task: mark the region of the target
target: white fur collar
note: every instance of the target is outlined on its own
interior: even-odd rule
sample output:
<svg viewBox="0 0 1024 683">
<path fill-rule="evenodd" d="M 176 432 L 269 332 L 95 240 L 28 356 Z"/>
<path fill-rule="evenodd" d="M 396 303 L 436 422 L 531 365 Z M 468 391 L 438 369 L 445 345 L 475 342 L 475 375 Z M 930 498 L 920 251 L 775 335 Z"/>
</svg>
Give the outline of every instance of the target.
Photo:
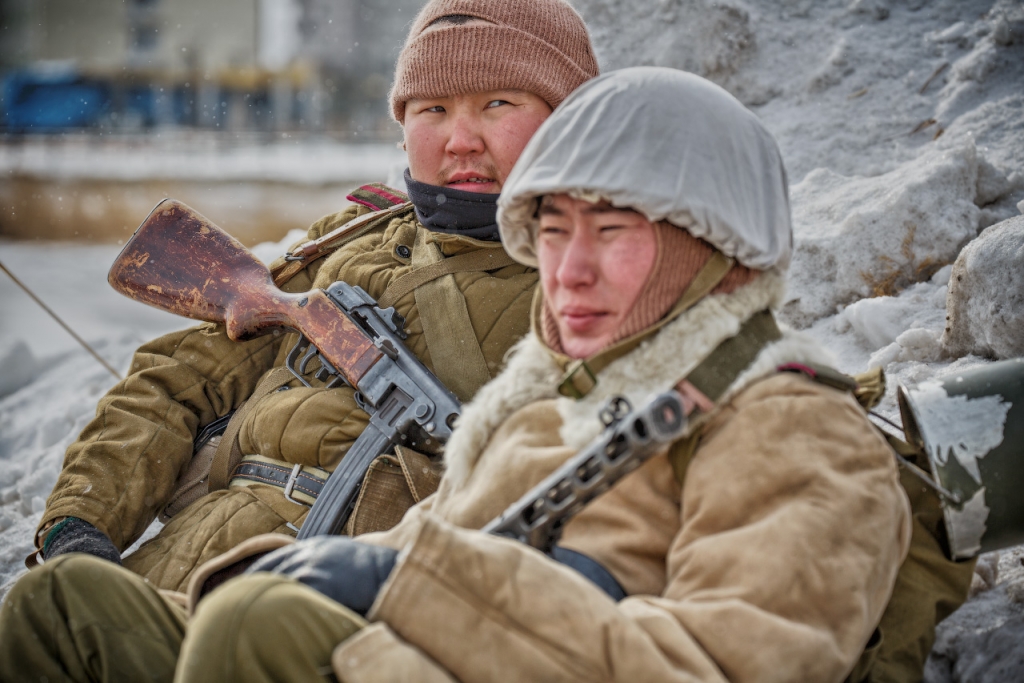
<svg viewBox="0 0 1024 683">
<path fill-rule="evenodd" d="M 615 360 L 599 373 L 598 384 L 587 396 L 579 400 L 562 397 L 556 391 L 564 373 L 535 334 L 529 334 L 511 349 L 507 366 L 501 374 L 481 389 L 473 400 L 465 406 L 459 425 L 446 447 L 445 460 L 450 484 L 457 489 L 463 485 L 494 431 L 517 410 L 537 400 L 554 399 L 563 421 L 559 434 L 566 445 L 582 448 L 601 432 L 598 412 L 612 396 L 623 395 L 635 406 L 641 406 L 654 395 L 668 389 L 690 372 L 722 342 L 735 335 L 746 320 L 764 308 L 777 308 L 781 303 L 785 288 L 784 275 L 772 269 L 733 293 L 709 296 L 668 324 L 659 332 L 628 354 Z M 835 363 L 830 355 L 807 335 L 786 330 L 782 339 L 763 349 L 753 363 L 731 385 L 722 400 L 727 400 L 745 386 L 773 372 L 778 365 L 787 362 Z"/>
</svg>

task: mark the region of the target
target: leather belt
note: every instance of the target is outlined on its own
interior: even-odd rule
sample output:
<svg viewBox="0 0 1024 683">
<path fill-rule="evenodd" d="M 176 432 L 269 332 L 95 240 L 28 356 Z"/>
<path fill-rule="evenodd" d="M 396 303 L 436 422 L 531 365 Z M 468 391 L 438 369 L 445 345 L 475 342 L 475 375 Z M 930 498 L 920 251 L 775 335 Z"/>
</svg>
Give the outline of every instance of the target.
<svg viewBox="0 0 1024 683">
<path fill-rule="evenodd" d="M 258 455 L 246 455 L 232 472 L 229 486 L 249 486 L 253 484 L 264 484 L 282 488 L 286 499 L 294 503 L 311 507 L 322 490 L 330 473 L 322 468 L 297 464 L 292 464 Z"/>
</svg>

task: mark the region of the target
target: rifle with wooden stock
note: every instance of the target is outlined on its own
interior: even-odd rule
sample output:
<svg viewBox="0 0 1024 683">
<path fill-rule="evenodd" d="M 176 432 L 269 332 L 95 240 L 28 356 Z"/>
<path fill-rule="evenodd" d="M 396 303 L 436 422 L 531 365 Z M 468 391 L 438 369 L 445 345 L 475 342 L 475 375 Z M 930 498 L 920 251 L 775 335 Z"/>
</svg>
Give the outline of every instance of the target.
<svg viewBox="0 0 1024 683">
<path fill-rule="evenodd" d="M 130 239 L 111 268 L 107 280 L 117 291 L 136 300 L 191 319 L 225 324 L 228 337 L 239 342 L 284 329 L 296 330 L 300 336 L 287 358 L 287 368 L 305 385 L 307 370 L 329 387 L 346 384 L 354 388 L 357 404 L 370 415 L 370 422 L 326 482 L 299 532 L 298 538 L 342 532 L 371 461 L 399 442 L 427 452 L 440 452 L 461 409 L 458 399 L 403 345 L 405 320 L 392 308 L 382 310 L 363 289 L 338 281 L 327 288 L 292 294 L 277 288 L 267 267 L 239 242 L 185 204 L 168 199 L 157 205 Z M 319 368 L 310 370 L 313 359 L 319 360 Z"/>
</svg>

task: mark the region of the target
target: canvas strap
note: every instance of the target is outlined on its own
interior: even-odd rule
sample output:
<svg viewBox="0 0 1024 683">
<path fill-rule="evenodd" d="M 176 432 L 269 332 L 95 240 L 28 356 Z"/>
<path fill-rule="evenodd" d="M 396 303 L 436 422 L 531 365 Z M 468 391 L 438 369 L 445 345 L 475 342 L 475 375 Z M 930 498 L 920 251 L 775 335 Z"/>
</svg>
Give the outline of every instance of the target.
<svg viewBox="0 0 1024 683">
<path fill-rule="evenodd" d="M 265 375 L 252 394 L 235 412 L 227 426 L 211 463 L 209 479 L 209 491 L 227 489 L 232 473 L 242 459 L 242 455 L 237 438 L 245 417 L 262 398 L 288 383 L 294 376 L 287 367 L 280 366 L 274 368 Z"/>
<path fill-rule="evenodd" d="M 470 318 L 465 298 L 455 281 L 454 275 L 448 273 L 429 279 L 414 289 L 416 304 L 435 375 L 463 402 L 468 401 L 490 378 L 488 367 Z M 443 263 L 444 257 L 437 244 L 428 240 L 431 233 L 426 229 L 418 229 L 412 253 L 413 271 Z"/>
<path fill-rule="evenodd" d="M 675 386 L 683 396 L 691 420 L 702 414 L 709 413 L 743 371 L 747 369 L 765 347 L 781 338 L 781 333 L 770 311 L 764 310 L 754 315 L 743 324 L 736 335 L 724 341 L 680 382 Z M 699 442 L 701 429 L 697 428 L 686 438 L 673 445 L 668 456 L 677 480 L 682 485 L 686 470 Z"/>
<path fill-rule="evenodd" d="M 722 342 L 715 350 L 687 375 L 684 381 L 688 383 L 713 402 L 717 402 L 745 369 L 751 365 L 759 353 L 769 344 L 781 338 L 781 333 L 771 311 L 766 309 L 754 315 L 743 324 L 737 334 Z"/>
<path fill-rule="evenodd" d="M 378 300 L 379 307 L 383 309 L 389 308 L 406 295 L 427 283 L 446 275 L 465 272 L 481 272 L 497 270 L 518 263 L 501 248 L 482 248 L 477 250 L 442 259 L 414 269 L 393 281 Z"/>
</svg>

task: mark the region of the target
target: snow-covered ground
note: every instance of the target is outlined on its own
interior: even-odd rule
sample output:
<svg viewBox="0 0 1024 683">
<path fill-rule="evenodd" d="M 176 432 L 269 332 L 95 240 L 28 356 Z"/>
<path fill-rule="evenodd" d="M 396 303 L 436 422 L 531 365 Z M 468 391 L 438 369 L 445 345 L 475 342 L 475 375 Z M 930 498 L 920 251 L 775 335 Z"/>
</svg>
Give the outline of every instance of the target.
<svg viewBox="0 0 1024 683">
<path fill-rule="evenodd" d="M 134 182 L 149 180 L 175 180 L 223 182 L 274 181 L 295 184 L 321 185 L 370 178 L 386 178 L 394 165 L 404 159 L 404 153 L 393 143 L 359 144 L 340 143 L 314 137 L 290 139 L 286 136 L 268 144 L 261 144 L 254 138 L 231 140 L 211 135 L 171 129 L 146 137 L 131 136 L 98 138 L 94 136 L 62 136 L 60 140 L 32 139 L 6 145 L 0 151 L 0 178 L 13 175 L 61 180 L 108 180 Z"/>
<path fill-rule="evenodd" d="M 779 140 L 789 170 L 797 246 L 785 320 L 826 342 L 835 351 L 840 368 L 851 372 L 882 364 L 891 382 L 881 413 L 897 419 L 894 386 L 951 374 L 989 360 L 973 356 L 949 358 L 939 342 L 946 322 L 946 296 L 952 263 L 960 249 L 986 227 L 1024 211 L 1024 3 L 1006 0 L 575 0 L 592 29 L 603 68 L 655 63 L 689 69 L 722 83 L 761 116 Z M 97 398 L 115 381 L 106 370 L 77 348 L 8 282 L 0 278 L 0 386 L 22 374 L 34 381 L 0 399 L 0 584 L 15 579 L 65 449 L 92 414 Z M 104 276 L 116 247 L 0 243 L 0 260 L 36 289 L 117 367 L 124 369 L 135 346 L 144 339 L 183 324 L 108 292 Z M 1024 681 L 1024 552 L 1017 549 L 983 557 L 972 600 L 942 625 L 927 673 L 927 681 Z M 241 162 L 212 159 L 209 164 L 243 165 L 254 178 L 276 174 L 274 155 L 253 154 Z M 29 153 L 8 162 L 24 169 L 47 166 Z M 381 177 L 394 167 L 393 151 L 380 151 Z M 68 166 L 67 174 L 90 173 L 84 160 Z M 268 260 L 283 248 L 269 244 L 259 251 Z M 303 169 L 312 183 L 322 171 Z"/>
</svg>

